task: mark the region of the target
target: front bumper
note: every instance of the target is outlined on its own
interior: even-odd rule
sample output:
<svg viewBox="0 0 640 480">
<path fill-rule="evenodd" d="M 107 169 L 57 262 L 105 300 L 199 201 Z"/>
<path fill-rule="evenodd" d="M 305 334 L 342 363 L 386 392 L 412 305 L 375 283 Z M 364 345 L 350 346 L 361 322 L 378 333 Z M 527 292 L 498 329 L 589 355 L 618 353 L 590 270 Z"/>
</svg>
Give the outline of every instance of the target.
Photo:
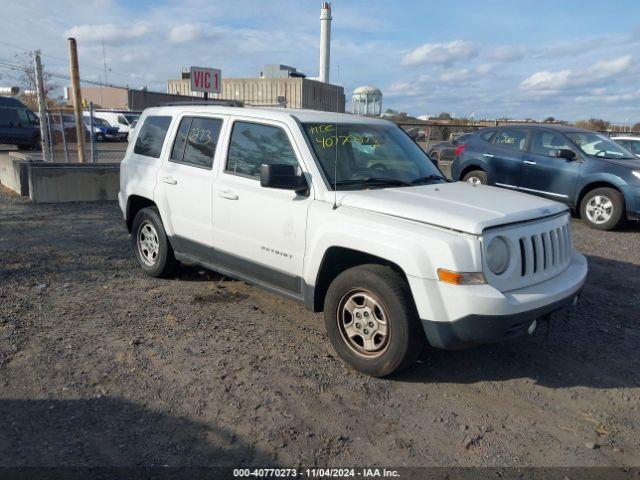
<svg viewBox="0 0 640 480">
<path fill-rule="evenodd" d="M 459 350 L 486 343 L 493 343 L 518 337 L 524 335 L 532 325 L 534 320 L 538 320 L 545 316 L 562 309 L 577 304 L 581 290 L 570 296 L 548 305 L 523 312 L 509 315 L 483 315 L 473 314 L 452 322 L 422 321 L 427 338 L 430 344 L 435 347 L 450 350 Z"/>
<path fill-rule="evenodd" d="M 581 254 L 576 252 L 568 266 L 557 276 L 537 284 L 507 292 L 501 292 L 489 285 L 457 286 L 435 281 L 427 282 L 408 278 L 427 339 L 432 346 L 445 349 L 461 349 L 484 343 L 490 343 L 518 336 L 526 332 L 532 321 L 574 303 L 579 296 L 585 282 L 588 269 L 586 258 Z"/>
</svg>

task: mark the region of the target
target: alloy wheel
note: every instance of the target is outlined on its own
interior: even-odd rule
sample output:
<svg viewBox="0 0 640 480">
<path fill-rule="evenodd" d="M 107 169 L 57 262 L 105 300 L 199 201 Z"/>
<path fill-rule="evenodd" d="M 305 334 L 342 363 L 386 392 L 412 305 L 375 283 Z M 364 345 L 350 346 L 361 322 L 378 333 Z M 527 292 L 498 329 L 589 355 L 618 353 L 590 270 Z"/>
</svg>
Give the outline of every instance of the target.
<svg viewBox="0 0 640 480">
<path fill-rule="evenodd" d="M 384 305 L 377 296 L 368 290 L 360 289 L 349 290 L 338 303 L 337 320 L 340 333 L 345 344 L 357 355 L 367 358 L 377 358 L 385 352 L 389 343 L 389 317 Z"/>
<path fill-rule="evenodd" d="M 608 197 L 601 195 L 596 195 L 587 202 L 586 209 L 586 213 L 590 221 L 595 224 L 603 224 L 609 221 L 612 217 L 614 208 L 613 203 Z"/>
<path fill-rule="evenodd" d="M 137 237 L 137 244 L 140 257 L 145 264 L 149 266 L 153 266 L 157 262 L 160 249 L 157 231 L 152 223 L 148 221 L 144 221 L 140 226 Z"/>
</svg>

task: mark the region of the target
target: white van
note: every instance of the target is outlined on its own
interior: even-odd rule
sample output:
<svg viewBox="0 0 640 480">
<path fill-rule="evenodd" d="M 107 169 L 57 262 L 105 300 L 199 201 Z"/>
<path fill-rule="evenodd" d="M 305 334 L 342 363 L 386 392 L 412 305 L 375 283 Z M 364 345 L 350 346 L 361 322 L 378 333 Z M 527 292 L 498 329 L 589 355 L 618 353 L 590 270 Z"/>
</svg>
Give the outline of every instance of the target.
<svg viewBox="0 0 640 480">
<path fill-rule="evenodd" d="M 123 140 L 128 139 L 130 133 L 134 128 L 140 116 L 141 112 L 135 112 L 123 110 L 94 110 L 94 117 L 104 119 L 113 127 L 117 127 L 119 131 L 118 137 Z"/>
</svg>

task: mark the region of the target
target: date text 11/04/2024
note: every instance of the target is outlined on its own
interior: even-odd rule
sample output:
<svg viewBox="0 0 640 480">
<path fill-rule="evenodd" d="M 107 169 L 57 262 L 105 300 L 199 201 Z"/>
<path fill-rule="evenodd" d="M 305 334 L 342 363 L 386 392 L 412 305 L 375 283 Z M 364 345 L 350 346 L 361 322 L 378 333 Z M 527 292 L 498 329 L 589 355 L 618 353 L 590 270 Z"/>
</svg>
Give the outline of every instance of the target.
<svg viewBox="0 0 640 480">
<path fill-rule="evenodd" d="M 258 468 L 254 469 L 233 469 L 233 477 L 254 477 L 258 478 L 281 477 L 299 478 L 297 477 L 316 478 L 399 478 L 400 474 L 397 470 L 382 468 L 362 468 L 358 469 L 354 468 L 315 468 L 307 469 L 265 468 Z"/>
</svg>

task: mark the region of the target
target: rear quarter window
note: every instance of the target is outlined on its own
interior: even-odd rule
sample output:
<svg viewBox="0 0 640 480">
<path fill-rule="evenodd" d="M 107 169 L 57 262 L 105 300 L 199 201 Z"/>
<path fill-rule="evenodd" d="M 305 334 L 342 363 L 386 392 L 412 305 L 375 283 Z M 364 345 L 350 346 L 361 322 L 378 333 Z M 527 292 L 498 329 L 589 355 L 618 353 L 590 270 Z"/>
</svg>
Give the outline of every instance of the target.
<svg viewBox="0 0 640 480">
<path fill-rule="evenodd" d="M 140 155 L 156 158 L 159 158 L 162 150 L 162 148 L 172 117 L 168 116 L 147 116 L 144 120 L 137 137 L 134 149 L 134 153 Z"/>
</svg>

